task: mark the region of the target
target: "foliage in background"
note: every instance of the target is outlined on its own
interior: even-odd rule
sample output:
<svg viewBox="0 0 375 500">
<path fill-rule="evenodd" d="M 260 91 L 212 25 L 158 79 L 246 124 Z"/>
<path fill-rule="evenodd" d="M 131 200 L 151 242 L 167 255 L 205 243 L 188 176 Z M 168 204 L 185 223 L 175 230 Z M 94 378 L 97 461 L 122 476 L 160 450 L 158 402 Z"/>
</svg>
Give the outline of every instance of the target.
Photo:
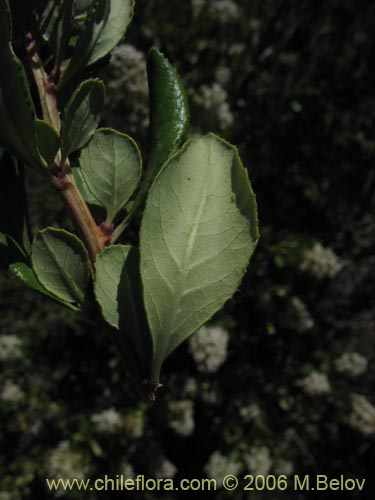
<svg viewBox="0 0 375 500">
<path fill-rule="evenodd" d="M 139 1 L 126 44 L 116 49 L 108 68 L 103 70 L 110 88 L 119 90 L 115 98 L 107 103 L 106 126 L 116 119 L 124 132 L 143 122 L 136 140 L 147 140 L 147 111 L 135 96 L 142 95 L 146 106 L 145 51 L 154 42 L 178 64 L 191 94 L 192 120 L 199 132 L 210 126 L 241 146 L 241 153 L 251 170 L 259 203 L 262 232 L 261 245 L 241 290 L 203 335 L 199 334 L 168 362 L 168 392 L 151 410 L 129 397 L 124 382 L 123 367 L 114 350 L 93 326 L 75 321 L 70 312 L 63 312 L 2 279 L 0 361 L 1 365 L 1 490 L 4 498 L 48 499 L 43 477 L 115 474 L 143 473 L 153 477 L 223 477 L 224 473 L 303 473 L 368 477 L 374 430 L 374 408 L 370 393 L 374 378 L 372 286 L 374 264 L 372 219 L 369 200 L 375 183 L 370 161 L 374 146 L 369 129 L 375 105 L 370 74 L 370 23 L 373 7 L 367 2 L 329 0 L 324 2 L 268 0 L 167 2 L 161 10 L 155 1 Z M 44 214 L 37 216 L 37 208 L 52 203 L 50 195 L 34 185 L 31 217 L 36 226 L 43 223 Z M 218 491 L 211 498 L 244 498 L 243 493 Z M 308 494 L 288 491 L 279 498 L 307 499 Z M 61 206 L 56 206 L 55 223 L 65 222 Z M 263 491 L 250 498 L 268 498 Z M 86 337 L 91 334 L 92 344 L 87 348 Z M 345 498 L 358 498 L 355 491 Z"/>
</svg>

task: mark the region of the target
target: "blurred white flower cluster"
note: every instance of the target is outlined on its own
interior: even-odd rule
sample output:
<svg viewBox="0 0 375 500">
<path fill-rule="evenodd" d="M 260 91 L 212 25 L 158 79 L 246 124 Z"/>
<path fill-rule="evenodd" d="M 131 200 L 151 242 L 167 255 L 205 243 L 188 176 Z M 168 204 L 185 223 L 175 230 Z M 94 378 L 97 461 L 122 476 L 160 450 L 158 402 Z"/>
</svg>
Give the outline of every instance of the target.
<svg viewBox="0 0 375 500">
<path fill-rule="evenodd" d="M 251 404 L 244 406 L 240 407 L 239 412 L 239 414 L 245 422 L 249 422 L 255 420 L 257 420 L 261 415 L 261 410 L 259 406 L 255 403 L 251 403 Z"/>
<path fill-rule="evenodd" d="M 229 81 L 231 77 L 231 72 L 229 67 L 225 66 L 220 66 L 216 69 L 215 74 L 215 78 L 217 82 L 221 85 L 225 86 Z"/>
<path fill-rule="evenodd" d="M 210 5 L 210 10 L 215 18 L 216 19 L 223 24 L 234 21 L 238 19 L 240 15 L 240 10 L 238 4 L 232 0 L 211 0 Z"/>
<path fill-rule="evenodd" d="M 270 451 L 265 445 L 260 447 L 255 447 L 251 448 L 248 454 L 244 458 L 246 464 L 248 468 L 250 473 L 254 475 L 262 475 L 266 476 L 270 471 L 273 463 L 271 456 Z"/>
<path fill-rule="evenodd" d="M 145 54 L 129 44 L 123 44 L 112 50 L 110 63 L 106 70 L 106 77 L 108 92 L 110 98 L 106 104 L 106 109 L 105 113 L 109 115 L 108 119 L 113 127 L 124 130 L 124 124 L 126 121 L 126 129 L 134 132 L 140 127 L 147 128 L 149 123 L 148 110 L 148 90 L 146 64 Z"/>
<path fill-rule="evenodd" d="M 339 372 L 347 374 L 354 377 L 363 374 L 367 369 L 368 361 L 365 357 L 360 354 L 356 352 L 344 352 L 335 362 L 336 367 Z"/>
<path fill-rule="evenodd" d="M 123 420 L 123 425 L 126 432 L 134 438 L 139 438 L 143 435 L 144 429 L 144 416 L 143 412 L 139 410 L 132 411 L 134 412 L 126 414 Z"/>
<path fill-rule="evenodd" d="M 360 432 L 365 435 L 371 435 L 375 434 L 375 408 L 365 396 L 358 394 L 352 394 L 352 412 L 349 417 L 349 424 L 354 428 Z"/>
<path fill-rule="evenodd" d="M 157 459 L 154 463 L 152 469 L 152 473 L 155 478 L 162 478 L 166 479 L 173 478 L 176 474 L 178 470 L 176 466 L 167 458 L 162 456 Z"/>
<path fill-rule="evenodd" d="M 293 462 L 284 459 L 280 459 L 274 464 L 273 468 L 276 475 L 282 475 L 291 476 L 294 472 L 294 466 Z"/>
<path fill-rule="evenodd" d="M 70 443 L 66 440 L 59 443 L 55 449 L 51 451 L 46 465 L 48 475 L 52 478 L 74 479 L 72 478 L 80 479 L 84 478 L 84 474 L 82 466 L 82 460 L 79 454 L 71 450 Z"/>
<path fill-rule="evenodd" d="M 236 475 L 240 472 L 241 468 L 240 464 L 225 456 L 220 453 L 220 451 L 214 451 L 210 457 L 207 463 L 204 468 L 204 470 L 208 478 L 216 480 L 218 487 L 222 487 L 222 481 L 225 476 L 230 475 Z"/>
<path fill-rule="evenodd" d="M 292 328 L 298 332 L 303 333 L 310 330 L 314 327 L 314 320 L 311 315 L 305 304 L 302 300 L 295 296 L 291 298 L 284 316 L 284 320 L 283 321 L 286 327 Z"/>
<path fill-rule="evenodd" d="M 135 479 L 136 475 L 133 467 L 129 462 L 125 460 L 120 465 L 120 474 L 126 479 Z"/>
<path fill-rule="evenodd" d="M 17 335 L 11 334 L 0 335 L 0 361 L 7 361 L 17 359 L 22 356 L 21 345 L 21 339 Z"/>
<path fill-rule="evenodd" d="M 344 266 L 344 261 L 338 257 L 332 249 L 323 247 L 320 242 L 316 242 L 313 247 L 305 251 L 303 255 L 303 260 L 301 264 L 300 269 L 307 272 L 320 279 L 327 277 L 333 278 Z"/>
<path fill-rule="evenodd" d="M 236 20 L 239 18 L 240 12 L 238 4 L 232 0 L 191 0 L 191 5 L 194 18 L 202 12 L 203 8 L 208 7 L 208 10 L 214 19 L 223 24 L 231 22 Z"/>
<path fill-rule="evenodd" d="M 210 119 L 218 124 L 219 128 L 223 130 L 232 124 L 234 120 L 234 116 L 230 109 L 228 101 L 228 95 L 224 88 L 218 83 L 216 82 L 211 85 L 202 85 L 200 88 L 201 100 L 203 108 L 209 115 Z"/>
<path fill-rule="evenodd" d="M 91 416 L 91 420 L 94 424 L 99 432 L 106 433 L 113 433 L 117 431 L 121 425 L 121 417 L 119 413 L 112 407 Z"/>
<path fill-rule="evenodd" d="M 12 494 L 8 492 L 4 491 L 0 491 L 0 500 L 13 500 Z"/>
<path fill-rule="evenodd" d="M 331 389 L 329 381 L 326 374 L 317 371 L 313 371 L 301 380 L 301 385 L 305 393 L 313 396 L 323 395 L 329 393 Z"/>
<path fill-rule="evenodd" d="M 229 340 L 229 335 L 227 331 L 220 327 L 207 327 L 203 326 L 189 339 L 189 349 L 200 371 L 206 373 L 214 373 L 220 367 L 227 357 L 227 348 Z"/>
<path fill-rule="evenodd" d="M 4 384 L 0 393 L 0 398 L 3 402 L 10 403 L 16 403 L 22 400 L 24 396 L 24 393 L 20 387 L 16 384 L 11 381 L 6 381 Z"/>
<path fill-rule="evenodd" d="M 172 401 L 168 404 L 169 414 L 169 427 L 177 434 L 183 436 L 188 436 L 193 434 L 195 425 L 194 420 L 194 411 L 193 402 L 189 400 L 183 400 L 179 401 Z"/>
</svg>

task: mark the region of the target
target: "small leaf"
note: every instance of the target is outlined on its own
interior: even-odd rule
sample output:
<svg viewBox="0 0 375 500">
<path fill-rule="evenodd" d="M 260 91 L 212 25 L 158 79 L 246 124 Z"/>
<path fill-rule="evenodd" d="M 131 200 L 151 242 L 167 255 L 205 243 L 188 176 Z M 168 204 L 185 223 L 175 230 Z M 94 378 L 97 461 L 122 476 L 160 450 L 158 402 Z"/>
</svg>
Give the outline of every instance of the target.
<svg viewBox="0 0 375 500">
<path fill-rule="evenodd" d="M 150 361 L 151 339 L 148 328 L 143 304 L 139 270 L 139 256 L 136 247 L 121 245 L 114 245 L 107 248 L 98 255 L 95 264 L 95 276 L 94 289 L 96 298 L 101 308 L 104 319 L 112 326 L 119 330 L 131 340 L 139 356 L 142 366 L 147 367 Z"/>
<path fill-rule="evenodd" d="M 32 267 L 39 281 L 47 290 L 60 299 L 67 302 L 74 302 L 80 304 L 84 302 L 89 281 L 89 268 L 87 251 L 82 243 L 75 235 L 64 230 L 50 228 L 37 232 L 32 245 Z"/>
<path fill-rule="evenodd" d="M 56 132 L 46 121 L 37 119 L 36 122 L 36 129 L 38 148 L 41 154 L 48 165 L 53 165 L 55 158 L 59 148 L 60 141 L 58 136 Z"/>
<path fill-rule="evenodd" d="M 8 242 L 11 247 L 18 246 L 21 254 L 27 254 L 30 250 L 30 241 L 27 214 L 27 204 L 23 172 L 21 169 L 8 153 L 4 153 L 0 161 L 1 182 L 0 185 L 0 213 L 2 214 L 0 218 L 0 233 L 8 237 Z M 13 240 L 14 245 L 10 243 L 9 238 Z M 6 238 L 3 238 L 3 245 L 5 245 Z M 20 258 L 16 251 L 15 258 Z"/>
<path fill-rule="evenodd" d="M 127 220 L 129 221 L 143 204 L 148 190 L 154 178 L 171 155 L 179 145 L 188 127 L 189 121 L 189 111 L 187 98 L 185 90 L 177 71 L 169 62 L 164 55 L 155 48 L 151 48 L 148 55 L 147 67 L 150 101 L 150 132 L 151 148 L 144 176 L 132 210 Z"/>
<path fill-rule="evenodd" d="M 87 147 L 82 150 L 80 160 L 81 171 L 89 189 L 94 196 L 107 211 L 107 222 L 111 222 L 119 211 L 123 208 L 138 185 L 141 173 L 142 165 L 141 156 L 137 144 L 129 136 L 110 129 L 99 129 L 94 135 Z"/>
<path fill-rule="evenodd" d="M 70 309 L 77 310 L 77 308 L 72 306 L 71 304 L 60 299 L 51 293 L 39 283 L 33 270 L 24 262 L 15 262 L 9 266 L 9 271 L 11 275 L 20 281 L 29 288 L 43 295 L 48 297 Z"/>
<path fill-rule="evenodd" d="M 84 199 L 88 204 L 93 205 L 101 206 L 99 201 L 97 199 L 92 193 L 88 187 L 86 182 L 82 174 L 81 168 L 77 167 L 72 167 L 71 170 L 72 173 L 77 186 L 81 194 Z"/>
<path fill-rule="evenodd" d="M 215 135 L 210 134 L 200 139 L 189 141 L 165 166 L 154 183 L 149 193 L 143 217 L 140 235 L 141 261 L 141 272 L 146 310 L 154 347 L 152 370 L 152 382 L 157 383 L 162 362 L 181 342 L 193 333 L 219 310 L 238 288 L 258 239 L 256 202 L 246 171 L 242 165 L 236 149 Z"/>
<path fill-rule="evenodd" d="M 105 95 L 105 88 L 103 82 L 97 79 L 91 79 L 83 82 L 76 90 L 67 106 L 62 127 L 61 142 L 62 155 L 65 158 L 75 151 L 83 147 L 90 139 L 94 133 L 100 121 L 100 114 L 104 103 Z"/>
<path fill-rule="evenodd" d="M 108 54 L 121 40 L 125 34 L 133 15 L 134 5 L 134 0 L 95 0 L 90 7 L 84 32 L 81 36 L 74 50 L 74 54 L 62 78 L 62 84 L 64 84 L 75 75 L 89 65 L 94 63 Z"/>
<path fill-rule="evenodd" d="M 36 142 L 35 110 L 31 96 L 26 74 L 22 64 L 13 51 L 10 41 L 11 35 L 10 31 L 8 2 L 0 0 L 0 118 L 0 144 L 20 160 L 29 165 L 37 168 L 41 165 L 47 166 L 39 153 Z"/>
<path fill-rule="evenodd" d="M 150 128 L 151 148 L 147 168 L 153 178 L 178 145 L 186 132 L 189 122 L 189 112 L 187 98 L 185 90 L 180 78 L 176 70 L 162 54 L 156 48 L 152 48 L 149 52 L 147 63 L 147 67 L 150 97 Z"/>
</svg>

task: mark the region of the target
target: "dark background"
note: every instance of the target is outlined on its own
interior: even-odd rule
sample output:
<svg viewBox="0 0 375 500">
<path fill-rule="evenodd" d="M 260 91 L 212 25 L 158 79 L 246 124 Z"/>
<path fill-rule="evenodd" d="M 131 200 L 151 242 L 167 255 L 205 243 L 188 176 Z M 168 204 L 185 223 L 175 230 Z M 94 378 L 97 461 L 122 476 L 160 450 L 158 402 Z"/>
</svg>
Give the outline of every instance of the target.
<svg viewBox="0 0 375 500">
<path fill-rule="evenodd" d="M 179 348 L 166 364 L 163 375 L 166 388 L 152 408 L 139 400 L 132 390 L 120 358 L 104 332 L 18 285 L 7 276 L 1 276 L 0 335 L 14 335 L 21 340 L 17 356 L 0 356 L 0 470 L 0 500 L 53 498 L 44 485 L 44 477 L 78 477 L 82 470 L 87 477 L 124 474 L 124 462 L 131 464 L 135 472 L 154 478 L 166 458 L 176 466 L 176 478 L 203 477 L 212 453 L 219 452 L 228 461 L 223 470 L 230 474 L 230 463 L 238 463 L 239 476 L 248 472 L 246 456 L 266 447 L 272 464 L 271 473 L 277 473 L 279 462 L 288 461 L 293 465 L 293 473 L 368 478 L 367 493 L 253 492 L 207 493 L 207 498 L 302 499 L 313 497 L 369 498 L 373 437 L 352 422 L 352 394 L 360 394 L 373 403 L 374 365 L 374 327 L 373 306 L 374 236 L 371 209 L 375 175 L 373 161 L 374 74 L 369 72 L 373 50 L 370 27 L 374 20 L 374 5 L 369 1 L 337 0 L 240 0 L 213 6 L 214 2 L 164 2 L 137 0 L 136 13 L 124 43 L 132 45 L 113 57 L 109 67 L 99 69 L 108 86 L 108 100 L 104 123 L 130 133 L 144 146 L 147 142 L 147 88 L 144 71 L 145 53 L 155 43 L 177 67 L 188 90 L 191 112 L 191 134 L 215 131 L 238 146 L 258 200 L 261 239 L 239 292 L 211 322 L 230 331 L 227 359 L 214 374 L 200 373 L 187 344 Z M 40 179 L 29 176 L 32 227 L 68 223 L 56 193 L 40 186 Z M 368 359 L 367 369 L 358 376 L 340 372 L 335 362 L 343 353 L 355 351 Z M 319 395 L 304 390 L 302 380 L 313 371 L 327 376 L 331 390 Z M 120 416 L 121 424 L 101 431 L 92 416 L 112 407 Z M 313 269 L 306 264 L 306 253 L 319 244 L 325 249 Z M 109 498 L 111 493 L 78 493 L 63 493 L 69 498 Z M 246 422 L 241 414 L 241 407 L 258 406 L 260 414 Z M 9 381 L 17 386 L 14 397 L 9 397 Z M 139 493 L 139 498 L 155 498 L 155 493 Z M 162 498 L 179 498 L 182 494 L 175 492 Z M 186 437 L 182 429 L 191 426 L 195 424 Z M 8 383 L 8 398 L 3 396 Z"/>
</svg>

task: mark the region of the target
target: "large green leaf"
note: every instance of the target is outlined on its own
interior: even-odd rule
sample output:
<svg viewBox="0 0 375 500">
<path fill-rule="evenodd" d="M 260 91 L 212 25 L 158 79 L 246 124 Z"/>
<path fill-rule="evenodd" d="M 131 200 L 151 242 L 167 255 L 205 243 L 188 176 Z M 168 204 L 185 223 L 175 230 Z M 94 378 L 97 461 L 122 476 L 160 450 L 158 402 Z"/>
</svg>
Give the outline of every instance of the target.
<svg viewBox="0 0 375 500">
<path fill-rule="evenodd" d="M 89 267 L 87 251 L 82 243 L 75 235 L 64 230 L 50 228 L 37 232 L 32 245 L 32 267 L 40 283 L 51 293 L 63 301 L 81 304 L 84 302 L 87 290 L 89 279 Z"/>
<path fill-rule="evenodd" d="M 0 144 L 22 161 L 32 166 L 37 167 L 46 165 L 37 148 L 36 138 L 35 111 L 25 71 L 22 64 L 14 53 L 10 42 L 11 38 L 9 19 L 9 12 L 6 0 L 0 0 L 0 118 Z"/>
<path fill-rule="evenodd" d="M 63 76 L 62 83 L 63 84 L 87 66 L 99 60 L 109 53 L 122 39 L 133 16 L 134 0 L 94 0 L 89 10 L 85 29 L 78 42 L 71 60 Z"/>
<path fill-rule="evenodd" d="M 95 278 L 94 289 L 96 298 L 101 308 L 104 319 L 112 326 L 121 331 L 121 335 L 126 335 L 131 341 L 137 352 L 143 367 L 148 366 L 150 359 L 151 342 L 143 305 L 139 269 L 139 256 L 136 248 L 124 245 L 114 245 L 107 248 L 98 255 L 95 264 Z"/>
<path fill-rule="evenodd" d="M 19 260 L 22 254 L 27 254 L 30 250 L 30 245 L 29 232 L 27 218 L 27 203 L 24 182 L 23 171 L 6 151 L 0 159 L 0 170 L 1 174 L 0 191 L 0 235 L 2 235 L 2 248 L 4 252 L 7 246 L 10 252 L 6 251 L 7 257 L 3 262 L 8 265 L 10 263 L 8 257 L 14 254 L 14 260 Z"/>
<path fill-rule="evenodd" d="M 141 271 L 146 311 L 153 340 L 152 382 L 157 383 L 162 362 L 181 342 L 193 333 L 224 305 L 238 288 L 258 239 L 256 202 L 248 177 L 235 148 L 212 133 L 202 138 L 189 141 L 165 166 L 154 183 L 148 196 L 140 233 L 141 261 Z"/>
<path fill-rule="evenodd" d="M 70 309 L 77 310 L 73 305 L 60 299 L 51 293 L 44 287 L 39 283 L 33 270 L 24 262 L 15 262 L 9 266 L 9 271 L 11 275 L 20 281 L 29 288 L 43 295 L 48 297 Z"/>
<path fill-rule="evenodd" d="M 147 68 L 150 97 L 150 130 L 151 148 L 147 167 L 151 177 L 154 178 L 157 173 L 178 145 L 186 132 L 189 122 L 189 111 L 186 93 L 180 78 L 176 70 L 162 54 L 156 48 L 152 48 L 149 52 L 147 63 Z"/>
<path fill-rule="evenodd" d="M 107 222 L 111 222 L 116 215 L 124 206 L 138 185 L 141 173 L 142 165 L 141 155 L 137 146 L 133 139 L 126 135 L 110 129 L 99 129 L 94 135 L 87 147 L 82 150 L 80 160 L 81 171 L 89 189 L 94 196 L 107 211 Z"/>
<path fill-rule="evenodd" d="M 105 95 L 105 88 L 103 82 L 98 79 L 91 79 L 83 82 L 76 90 L 67 106 L 62 126 L 61 141 L 61 148 L 63 157 L 65 158 L 75 151 L 83 147 L 90 139 L 94 133 L 100 121 L 100 114 L 104 103 Z"/>
</svg>

